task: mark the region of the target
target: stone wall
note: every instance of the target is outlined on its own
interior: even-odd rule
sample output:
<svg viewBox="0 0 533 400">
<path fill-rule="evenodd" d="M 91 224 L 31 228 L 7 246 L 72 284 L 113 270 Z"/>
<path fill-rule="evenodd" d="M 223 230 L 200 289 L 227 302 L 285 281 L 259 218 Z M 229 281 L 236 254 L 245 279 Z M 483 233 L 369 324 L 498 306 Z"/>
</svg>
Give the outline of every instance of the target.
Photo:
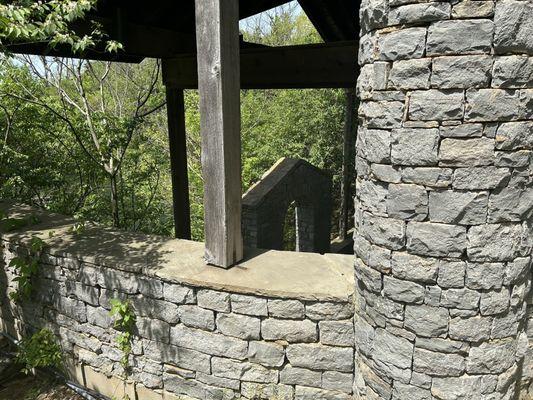
<svg viewBox="0 0 533 400">
<path fill-rule="evenodd" d="M 288 209 L 293 202 L 295 207 L 296 251 L 324 253 L 330 251 L 330 241 L 332 206 L 332 179 L 330 174 L 301 159 L 280 158 L 263 176 L 260 181 L 255 184 L 243 195 L 242 226 L 244 243 L 247 247 L 282 250 L 284 246 L 284 231 Z"/>
<path fill-rule="evenodd" d="M 522 398 L 532 398 L 532 364 L 531 325 L 526 332 L 528 315 L 526 298 L 531 286 L 532 215 L 533 75 L 533 1 L 494 1 L 421 2 L 406 0 L 364 0 L 361 9 L 360 75 L 358 85 L 361 102 L 359 113 L 361 124 L 357 152 L 356 232 L 355 237 L 357 289 L 356 304 L 357 392 L 367 399 L 512 399 L 522 386 Z"/>
<path fill-rule="evenodd" d="M 40 213 L 41 224 L 2 236 L 1 245 L 1 331 L 19 339 L 42 327 L 47 327 L 57 335 L 66 354 L 73 379 L 110 397 L 120 398 L 125 391 L 133 399 L 277 399 L 350 399 L 352 393 L 354 370 L 354 347 L 351 261 L 346 264 L 347 277 L 341 272 L 344 267 L 334 261 L 342 258 L 279 252 L 255 257 L 255 264 L 246 263 L 228 271 L 206 266 L 201 257 L 203 244 L 115 232 L 90 225 L 78 234 L 71 231 L 72 221 Z M 12 303 L 6 295 L 16 287 L 14 269 L 7 266 L 14 256 L 27 253 L 27 240 L 32 236 L 42 237 L 48 245 L 39 265 L 39 276 L 34 282 L 35 290 L 31 300 L 21 306 Z M 112 297 L 131 301 L 137 318 L 133 352 L 129 362 L 132 368 L 124 387 L 124 370 L 120 363 L 122 355 L 115 342 L 116 333 L 109 311 Z M 253 282 L 247 285 L 247 274 L 260 269 L 261 257 L 279 264 L 287 277 L 295 282 L 287 284 L 278 270 L 267 265 L 263 268 L 280 277 L 280 283 L 271 277 L 269 283 L 263 279 L 263 295 L 254 294 Z M 324 287 L 324 295 L 313 288 L 313 282 L 303 275 L 316 263 L 323 276 L 316 275 L 316 287 Z M 301 274 L 304 290 L 297 294 L 298 280 L 292 274 Z M 228 276 L 234 287 L 217 278 Z M 31 213 L 24 208 L 19 216 L 27 216 Z M 8 213 L 13 216 L 18 207 L 11 207 Z M 302 263 L 302 271 L 296 269 Z"/>
</svg>

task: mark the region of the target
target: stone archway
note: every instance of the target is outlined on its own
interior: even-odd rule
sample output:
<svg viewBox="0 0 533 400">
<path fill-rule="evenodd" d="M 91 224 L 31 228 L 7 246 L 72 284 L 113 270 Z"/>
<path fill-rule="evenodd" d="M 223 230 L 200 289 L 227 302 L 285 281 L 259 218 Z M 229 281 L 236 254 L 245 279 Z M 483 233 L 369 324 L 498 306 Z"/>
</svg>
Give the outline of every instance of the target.
<svg viewBox="0 0 533 400">
<path fill-rule="evenodd" d="M 296 251 L 325 253 L 329 251 L 331 224 L 331 179 L 330 175 L 303 160 L 296 159 L 282 158 L 264 175 L 262 179 L 243 196 L 243 233 L 245 245 L 249 247 L 282 250 L 285 218 L 288 207 L 294 202 L 296 207 Z"/>
</svg>

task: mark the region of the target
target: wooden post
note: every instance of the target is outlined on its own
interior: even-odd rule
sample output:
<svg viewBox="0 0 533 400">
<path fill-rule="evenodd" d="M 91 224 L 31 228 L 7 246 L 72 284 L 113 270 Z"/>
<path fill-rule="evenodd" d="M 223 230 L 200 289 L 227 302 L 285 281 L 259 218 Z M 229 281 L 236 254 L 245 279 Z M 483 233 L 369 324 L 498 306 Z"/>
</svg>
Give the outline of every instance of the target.
<svg viewBox="0 0 533 400">
<path fill-rule="evenodd" d="M 175 227 L 175 237 L 181 239 L 191 239 L 189 190 L 186 141 L 184 93 L 183 89 L 178 89 L 167 86 L 166 89 L 167 111 L 171 171 L 173 202 L 173 208 Z"/>
<path fill-rule="evenodd" d="M 195 0 L 197 52 L 200 104 L 200 122 L 202 141 L 202 164 L 204 184 L 205 240 L 205 257 L 208 264 L 228 268 L 243 258 L 243 246 L 241 228 L 241 152 L 240 129 L 240 90 L 239 17 L 239 0 Z"/>
<path fill-rule="evenodd" d="M 339 223 L 339 238 L 344 241 L 347 237 L 348 229 L 349 213 L 350 205 L 353 201 L 351 192 L 353 161 L 354 153 L 355 155 L 354 143 L 356 139 L 356 121 L 357 109 L 356 111 L 357 98 L 355 89 L 345 89 L 346 99 L 343 150 L 342 178 L 341 187 L 341 213 Z"/>
</svg>

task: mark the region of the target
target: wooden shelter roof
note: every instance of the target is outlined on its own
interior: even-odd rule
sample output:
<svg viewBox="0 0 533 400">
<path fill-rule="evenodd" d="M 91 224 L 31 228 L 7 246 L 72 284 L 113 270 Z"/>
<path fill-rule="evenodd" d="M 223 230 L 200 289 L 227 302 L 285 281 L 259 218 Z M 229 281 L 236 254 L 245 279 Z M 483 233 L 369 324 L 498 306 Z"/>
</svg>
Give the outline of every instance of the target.
<svg viewBox="0 0 533 400">
<path fill-rule="evenodd" d="M 110 60 L 130 62 L 139 62 L 144 58 L 167 58 L 196 52 L 194 0 L 153 0 L 149 2 L 145 0 L 100 0 L 96 10 L 90 13 L 86 20 L 77 22 L 73 27 L 76 32 L 83 33 L 90 32 L 91 20 L 101 23 L 108 36 L 124 44 L 124 51 L 116 55 L 105 53 L 103 48 L 93 49 L 83 54 L 83 58 L 98 60 Z M 300 4 L 326 43 L 327 42 L 354 40 L 358 37 L 357 14 L 359 0 L 299 0 Z M 45 42 L 38 44 L 17 44 L 10 47 L 12 52 L 41 55 L 81 57 L 72 53 L 69 47 L 50 49 Z M 288 2 L 287 0 L 240 0 L 239 19 L 244 19 Z M 241 48 L 257 47 L 257 45 L 241 41 Z"/>
</svg>

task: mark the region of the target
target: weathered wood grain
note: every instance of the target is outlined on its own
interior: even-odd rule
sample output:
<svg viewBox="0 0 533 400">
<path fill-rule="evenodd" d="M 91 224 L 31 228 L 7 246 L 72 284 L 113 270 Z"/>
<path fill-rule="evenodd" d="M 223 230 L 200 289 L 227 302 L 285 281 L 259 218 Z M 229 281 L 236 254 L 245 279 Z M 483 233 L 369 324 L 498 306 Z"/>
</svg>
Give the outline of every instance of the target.
<svg viewBox="0 0 533 400">
<path fill-rule="evenodd" d="M 198 72 L 199 82 L 202 147 L 202 164 L 204 183 L 205 240 L 205 257 L 208 264 L 226 268 L 241 260 L 243 255 L 243 246 L 241 228 L 241 153 L 240 130 L 240 82 L 238 10 L 238 0 L 195 0 Z"/>
</svg>

